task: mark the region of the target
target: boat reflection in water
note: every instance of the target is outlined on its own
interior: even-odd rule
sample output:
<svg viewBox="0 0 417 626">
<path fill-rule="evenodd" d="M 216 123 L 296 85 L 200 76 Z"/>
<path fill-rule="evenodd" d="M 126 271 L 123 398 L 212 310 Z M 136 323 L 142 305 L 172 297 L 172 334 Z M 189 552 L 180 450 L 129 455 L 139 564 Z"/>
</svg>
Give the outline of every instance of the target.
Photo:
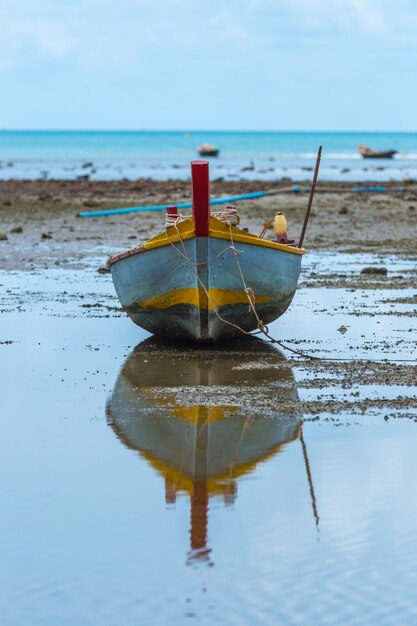
<svg viewBox="0 0 417 626">
<path fill-rule="evenodd" d="M 271 345 L 255 338 L 215 348 L 204 346 L 176 346 L 151 337 L 138 345 L 123 366 L 107 406 L 108 421 L 118 437 L 126 446 L 139 452 L 165 479 L 165 497 L 167 503 L 175 503 L 177 493 L 189 493 L 191 504 L 191 548 L 189 560 L 209 560 L 210 550 L 207 545 L 207 532 L 209 497 L 222 496 L 226 505 L 233 504 L 237 494 L 237 479 L 253 470 L 257 464 L 280 452 L 286 444 L 301 437 L 301 420 L 294 416 L 293 404 L 297 402 L 297 392 L 291 367 L 280 352 Z M 287 407 L 285 415 L 280 414 L 280 404 Z"/>
</svg>

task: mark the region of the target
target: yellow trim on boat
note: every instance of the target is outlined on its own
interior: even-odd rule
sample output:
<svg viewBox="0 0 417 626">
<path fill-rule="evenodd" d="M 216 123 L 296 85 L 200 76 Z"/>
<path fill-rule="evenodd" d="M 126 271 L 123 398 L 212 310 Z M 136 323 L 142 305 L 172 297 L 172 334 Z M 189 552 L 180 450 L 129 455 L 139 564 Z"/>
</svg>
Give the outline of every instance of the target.
<svg viewBox="0 0 417 626">
<path fill-rule="evenodd" d="M 225 305 L 240 304 L 248 304 L 247 294 L 245 292 L 226 289 L 208 288 L 210 302 L 204 290 L 196 288 L 186 288 L 173 290 L 147 300 L 137 301 L 137 305 L 145 309 L 165 309 L 176 305 L 183 304 L 192 305 L 198 308 L 211 311 L 215 308 Z M 256 295 L 256 303 L 265 303 L 271 300 L 271 296 Z"/>
<path fill-rule="evenodd" d="M 303 248 L 299 248 L 262 239 L 257 236 L 239 229 L 232 225 L 231 228 L 234 242 L 242 243 L 280 250 L 294 254 L 303 255 L 306 250 Z M 210 221 L 209 236 L 218 239 L 224 239 L 230 241 L 230 234 L 229 225 L 217 219 L 212 217 Z"/>
<path fill-rule="evenodd" d="M 177 243 L 183 240 L 187 240 L 195 237 L 193 219 L 189 218 L 174 226 L 170 226 L 167 230 L 151 239 L 142 246 L 140 251 L 149 250 Z M 235 242 L 283 251 L 299 255 L 303 255 L 305 251 L 304 248 L 299 248 L 262 239 L 255 235 L 243 231 L 231 225 L 233 238 Z M 213 238 L 226 240 L 230 241 L 230 234 L 229 225 L 211 216 L 209 228 L 209 236 Z"/>
<path fill-rule="evenodd" d="M 167 230 L 151 239 L 142 246 L 142 250 L 149 250 L 169 245 L 172 243 L 177 243 L 183 240 L 187 240 L 192 238 L 195 236 L 194 231 L 194 224 L 192 219 L 188 218 L 174 226 L 170 226 Z"/>
</svg>

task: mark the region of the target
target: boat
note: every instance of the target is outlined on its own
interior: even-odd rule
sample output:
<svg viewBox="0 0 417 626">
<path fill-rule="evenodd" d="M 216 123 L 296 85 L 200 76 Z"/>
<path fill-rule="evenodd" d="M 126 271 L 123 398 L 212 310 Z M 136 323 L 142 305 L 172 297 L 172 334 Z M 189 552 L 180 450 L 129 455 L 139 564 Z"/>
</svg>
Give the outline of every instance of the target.
<svg viewBox="0 0 417 626">
<path fill-rule="evenodd" d="M 391 159 L 397 152 L 397 150 L 393 150 L 381 151 L 376 150 L 363 145 L 358 145 L 357 148 L 362 157 L 367 158 Z"/>
<path fill-rule="evenodd" d="M 136 347 L 123 365 L 106 406 L 107 423 L 123 445 L 139 454 L 164 481 L 166 505 L 173 506 L 178 498 L 190 497 L 190 549 L 187 561 L 209 561 L 211 549 L 208 542 L 209 499 L 223 499 L 225 506 L 231 506 L 237 497 L 239 479 L 254 472 L 256 467 L 282 452 L 287 445 L 302 439 L 302 422 L 299 414 L 299 398 L 290 362 L 272 345 L 258 338 L 244 338 L 223 348 L 195 346 L 182 347 L 151 336 Z M 266 388 L 275 390 L 268 409 L 265 402 Z"/>
<path fill-rule="evenodd" d="M 210 215 L 209 166 L 207 161 L 192 161 L 191 166 L 192 190 L 192 216 L 183 218 L 174 207 L 167 207 L 168 222 L 164 231 L 143 244 L 109 258 L 107 264 L 111 271 L 115 289 L 122 306 L 134 323 L 152 333 L 173 339 L 201 341 L 230 339 L 263 327 L 283 314 L 289 306 L 296 291 L 304 248 L 295 246 L 287 240 L 281 214 L 274 219 L 279 222 L 277 241 L 270 241 L 263 238 L 265 231 L 258 236 L 239 227 L 239 218 L 234 207 Z"/>
<path fill-rule="evenodd" d="M 202 144 L 198 149 L 198 154 L 203 157 L 217 157 L 219 154 L 219 149 L 214 146 L 210 144 Z"/>
</svg>

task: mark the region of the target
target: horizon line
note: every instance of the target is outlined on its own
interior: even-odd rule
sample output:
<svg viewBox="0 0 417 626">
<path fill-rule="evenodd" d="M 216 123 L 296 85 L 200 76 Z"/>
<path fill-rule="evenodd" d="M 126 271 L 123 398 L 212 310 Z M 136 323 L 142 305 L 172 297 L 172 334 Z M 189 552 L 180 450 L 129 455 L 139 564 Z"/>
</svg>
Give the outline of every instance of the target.
<svg viewBox="0 0 417 626">
<path fill-rule="evenodd" d="M 398 134 L 417 133 L 417 130 L 405 130 L 357 129 L 353 130 L 333 129 L 320 130 L 302 129 L 289 129 L 285 130 L 273 129 L 172 129 L 156 128 L 152 129 L 126 128 L 29 128 L 1 128 L 0 131 L 5 133 L 12 132 L 73 132 L 89 132 L 104 133 L 108 132 L 147 133 L 181 133 L 185 134 L 198 133 L 285 133 L 289 134 L 296 133 L 326 134 L 337 133 L 355 134 L 360 133 L 393 133 Z"/>
</svg>

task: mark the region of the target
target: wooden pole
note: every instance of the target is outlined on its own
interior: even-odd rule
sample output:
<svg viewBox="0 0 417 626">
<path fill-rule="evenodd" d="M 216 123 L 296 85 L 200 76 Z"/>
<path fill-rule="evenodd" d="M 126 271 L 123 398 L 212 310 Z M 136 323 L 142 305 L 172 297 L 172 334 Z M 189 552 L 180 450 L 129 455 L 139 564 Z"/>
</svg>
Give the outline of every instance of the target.
<svg viewBox="0 0 417 626">
<path fill-rule="evenodd" d="M 306 230 L 313 200 L 318 174 L 320 163 L 322 150 L 322 146 L 319 146 L 316 162 L 313 180 L 312 185 L 310 191 L 308 204 L 305 217 L 303 226 L 298 245 L 299 248 L 301 248 L 303 243 Z"/>
</svg>

